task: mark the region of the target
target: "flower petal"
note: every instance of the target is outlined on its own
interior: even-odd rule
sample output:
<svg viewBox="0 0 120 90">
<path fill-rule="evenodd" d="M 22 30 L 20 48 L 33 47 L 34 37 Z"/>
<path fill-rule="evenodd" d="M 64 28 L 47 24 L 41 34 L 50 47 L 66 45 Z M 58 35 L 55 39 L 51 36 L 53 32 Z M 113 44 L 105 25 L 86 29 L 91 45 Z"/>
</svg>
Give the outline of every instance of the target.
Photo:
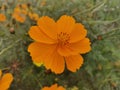
<svg viewBox="0 0 120 90">
<path fill-rule="evenodd" d="M 91 44 L 89 39 L 87 38 L 85 38 L 81 40 L 80 41 L 75 43 L 71 43 L 70 46 L 72 50 L 78 52 L 78 53 L 83 54 L 89 52 L 91 49 L 90 43 Z"/>
<path fill-rule="evenodd" d="M 59 90 L 64 90 L 66 89 L 61 86 L 60 86 L 56 89 Z"/>
<path fill-rule="evenodd" d="M 64 63 L 65 65 L 64 60 L 64 58 L 57 53 L 56 50 L 57 45 L 55 44 L 45 44 L 37 42 L 35 42 L 31 44 L 30 45 L 28 48 L 28 52 L 29 50 L 30 54 L 32 57 L 33 62 L 39 63 L 43 62 L 43 64 L 47 69 L 51 69 L 51 71 L 55 72 L 57 74 L 58 73 L 62 73 L 64 69 Z"/>
<path fill-rule="evenodd" d="M 0 79 L 2 75 L 2 71 L 0 69 Z"/>
<path fill-rule="evenodd" d="M 28 48 L 28 52 L 30 52 L 30 54 L 34 63 L 43 63 L 43 60 L 48 57 L 46 56 L 50 54 L 50 53 L 54 53 L 52 52 L 56 49 L 56 45 L 54 44 L 45 44 L 37 42 L 34 42 L 30 44 Z"/>
<path fill-rule="evenodd" d="M 60 32 L 71 33 L 72 29 L 74 28 L 75 22 L 74 18 L 71 17 L 66 15 L 62 15 L 64 16 L 61 16 L 59 20 L 57 22 L 57 32 L 60 33 Z"/>
<path fill-rule="evenodd" d="M 85 38 L 83 39 L 78 42 L 74 43 L 70 43 L 69 45 L 62 47 L 58 47 L 58 50 L 57 50 L 60 55 L 62 56 L 66 56 L 75 55 L 79 53 L 82 54 L 89 52 L 91 49 L 90 43 L 91 44 L 88 38 Z"/>
<path fill-rule="evenodd" d="M 50 89 L 52 90 L 56 90 L 57 88 L 57 84 L 55 84 L 51 86 Z"/>
<path fill-rule="evenodd" d="M 55 84 L 50 87 L 45 87 L 41 89 L 43 90 L 57 90 L 57 84 Z"/>
<path fill-rule="evenodd" d="M 81 55 L 75 55 L 71 56 L 65 57 L 66 65 L 67 65 L 67 69 L 73 72 L 77 72 L 75 71 L 81 67 L 83 63 L 83 59 Z"/>
<path fill-rule="evenodd" d="M 1 78 L 0 85 L 0 89 L 3 90 L 7 90 L 10 86 L 11 82 L 13 81 L 13 77 L 12 74 L 8 73 L 6 74 Z"/>
<path fill-rule="evenodd" d="M 59 47 L 57 51 L 58 51 L 58 53 L 62 56 L 66 56 L 75 55 L 79 53 L 74 50 L 70 48 L 72 47 L 68 46 L 63 46 L 65 47 Z"/>
<path fill-rule="evenodd" d="M 0 13 L 0 22 L 2 22 L 6 20 L 6 16 L 5 15 Z"/>
<path fill-rule="evenodd" d="M 50 90 L 49 87 L 43 87 L 42 90 Z"/>
<path fill-rule="evenodd" d="M 44 17 L 39 18 L 37 23 L 40 28 L 42 31 L 44 33 L 48 36 L 52 38 L 52 39 L 56 39 L 57 37 L 56 24 L 54 20 L 47 16 L 42 16 Z"/>
<path fill-rule="evenodd" d="M 65 67 L 65 63 L 64 58 L 57 53 L 56 50 L 52 53 L 48 53 L 50 54 L 46 56 L 48 57 L 44 58 L 44 64 L 47 69 L 51 69 L 51 71 L 57 74 L 59 74 L 63 72 Z"/>
<path fill-rule="evenodd" d="M 30 37 L 36 41 L 40 42 L 45 43 L 51 44 L 54 43 L 54 40 L 52 39 L 44 33 L 43 33 L 39 27 L 37 26 L 32 26 L 29 31 L 28 34 L 29 32 Z"/>
<path fill-rule="evenodd" d="M 49 87 L 45 87 L 43 88 L 41 89 L 43 90 L 50 90 Z"/>
<path fill-rule="evenodd" d="M 28 48 L 28 52 L 30 52 L 30 56 L 32 57 L 33 63 L 42 63 L 44 61 L 40 58 L 41 52 L 40 54 L 41 50 L 40 46 L 41 44 L 37 42 L 33 42 L 35 43 L 31 43 Z"/>
<path fill-rule="evenodd" d="M 87 32 L 82 24 L 78 23 L 76 23 L 75 26 L 70 35 L 70 43 L 73 43 L 79 41 L 84 38 L 85 38 L 86 34 L 87 34 Z"/>
</svg>

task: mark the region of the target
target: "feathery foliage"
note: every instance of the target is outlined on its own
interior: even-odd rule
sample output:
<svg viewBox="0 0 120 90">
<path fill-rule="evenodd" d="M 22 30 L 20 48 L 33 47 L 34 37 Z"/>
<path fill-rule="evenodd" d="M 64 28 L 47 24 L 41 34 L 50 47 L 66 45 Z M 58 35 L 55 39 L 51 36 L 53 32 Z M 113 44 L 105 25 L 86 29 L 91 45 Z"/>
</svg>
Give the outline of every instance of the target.
<svg viewBox="0 0 120 90">
<path fill-rule="evenodd" d="M 0 0 L 0 13 L 4 13 L 6 16 L 6 21 L 4 22 L 0 22 L 0 69 L 1 69 L 5 72 L 12 72 L 14 76 L 14 81 L 11 86 L 10 90 L 39 90 L 43 87 L 47 85 L 48 86 L 52 85 L 53 83 L 57 83 L 62 86 L 63 86 L 68 90 L 120 90 L 120 5 L 120 0 Z M 20 23 L 16 21 L 12 18 L 12 15 L 13 11 L 17 4 L 22 4 L 24 3 L 28 5 L 30 10 L 35 12 L 36 13 L 41 17 L 42 16 L 49 16 L 55 19 L 56 20 L 62 15 L 66 14 L 67 15 L 73 16 L 75 18 L 77 22 L 82 22 L 80 23 L 84 24 L 88 31 L 88 36 L 90 39 L 92 43 L 92 51 L 87 54 L 82 56 L 85 58 L 83 67 L 75 73 L 72 73 L 66 70 L 63 74 L 57 75 L 56 75 L 48 70 L 47 70 L 42 66 L 43 67 L 38 67 L 33 64 L 28 52 L 27 51 L 28 45 L 33 41 L 29 38 L 28 33 L 29 27 L 36 24 L 36 22 L 27 17 L 24 23 Z"/>
</svg>

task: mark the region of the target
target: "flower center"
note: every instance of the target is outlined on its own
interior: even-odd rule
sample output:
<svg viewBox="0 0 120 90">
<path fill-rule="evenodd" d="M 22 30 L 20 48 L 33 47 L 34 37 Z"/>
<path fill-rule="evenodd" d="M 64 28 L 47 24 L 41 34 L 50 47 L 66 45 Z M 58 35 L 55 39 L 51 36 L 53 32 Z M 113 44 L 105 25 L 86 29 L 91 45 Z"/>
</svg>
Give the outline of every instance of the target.
<svg viewBox="0 0 120 90">
<path fill-rule="evenodd" d="M 62 46 L 67 45 L 65 44 L 69 44 L 70 36 L 69 34 L 63 32 L 59 32 L 61 33 L 57 34 L 58 44 Z"/>
</svg>

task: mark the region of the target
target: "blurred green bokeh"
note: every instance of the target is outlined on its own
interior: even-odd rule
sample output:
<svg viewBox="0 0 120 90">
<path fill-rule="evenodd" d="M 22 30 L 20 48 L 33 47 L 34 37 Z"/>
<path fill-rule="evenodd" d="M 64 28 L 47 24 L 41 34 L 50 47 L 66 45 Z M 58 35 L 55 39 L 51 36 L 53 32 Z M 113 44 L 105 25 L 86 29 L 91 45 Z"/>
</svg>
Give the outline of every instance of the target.
<svg viewBox="0 0 120 90">
<path fill-rule="evenodd" d="M 4 23 L 0 22 L 0 69 L 1 69 L 5 72 L 11 72 L 14 76 L 14 81 L 11 86 L 10 90 L 39 90 L 43 87 L 52 85 L 53 83 L 57 83 L 62 86 L 63 86 L 68 90 L 120 90 L 120 0 L 0 0 L 0 7 L 5 6 L 5 10 L 4 11 L 0 10 L 0 14 L 1 12 L 6 15 L 7 19 Z M 84 65 L 75 73 L 70 72 L 66 70 L 65 72 L 59 75 L 55 75 L 55 74 L 48 71 L 42 66 L 43 67 L 38 67 L 33 64 L 28 52 L 27 53 L 27 49 L 28 45 L 33 41 L 29 38 L 28 33 L 27 33 L 30 27 L 31 26 L 36 24 L 36 22 L 31 20 L 28 17 L 24 23 L 14 22 L 13 24 L 13 20 L 11 17 L 13 11 L 17 4 L 22 4 L 24 3 L 29 4 L 32 10 L 37 13 L 40 17 L 43 16 L 49 16 L 56 20 L 62 15 L 66 14 L 67 15 L 73 16 L 76 20 L 76 21 L 81 23 L 85 25 L 85 26 L 88 31 L 88 36 L 90 39 L 92 43 L 92 51 L 85 55 L 83 55 L 84 59 Z M 14 29 L 14 33 L 11 32 L 11 28 Z"/>
</svg>

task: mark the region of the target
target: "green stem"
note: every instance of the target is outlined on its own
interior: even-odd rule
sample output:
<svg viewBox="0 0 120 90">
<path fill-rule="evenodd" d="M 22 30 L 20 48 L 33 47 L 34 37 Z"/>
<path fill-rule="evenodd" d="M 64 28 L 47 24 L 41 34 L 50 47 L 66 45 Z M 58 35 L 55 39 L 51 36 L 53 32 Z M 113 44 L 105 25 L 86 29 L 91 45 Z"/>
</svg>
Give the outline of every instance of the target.
<svg viewBox="0 0 120 90">
<path fill-rule="evenodd" d="M 22 39 L 20 39 L 14 42 L 14 43 L 6 48 L 4 48 L 1 52 L 0 50 L 0 55 L 1 55 L 9 49 L 13 47 L 16 43 L 17 43 Z"/>
<path fill-rule="evenodd" d="M 10 68 L 11 67 L 8 67 L 0 69 L 3 71 L 4 70 L 9 70 Z"/>
</svg>

